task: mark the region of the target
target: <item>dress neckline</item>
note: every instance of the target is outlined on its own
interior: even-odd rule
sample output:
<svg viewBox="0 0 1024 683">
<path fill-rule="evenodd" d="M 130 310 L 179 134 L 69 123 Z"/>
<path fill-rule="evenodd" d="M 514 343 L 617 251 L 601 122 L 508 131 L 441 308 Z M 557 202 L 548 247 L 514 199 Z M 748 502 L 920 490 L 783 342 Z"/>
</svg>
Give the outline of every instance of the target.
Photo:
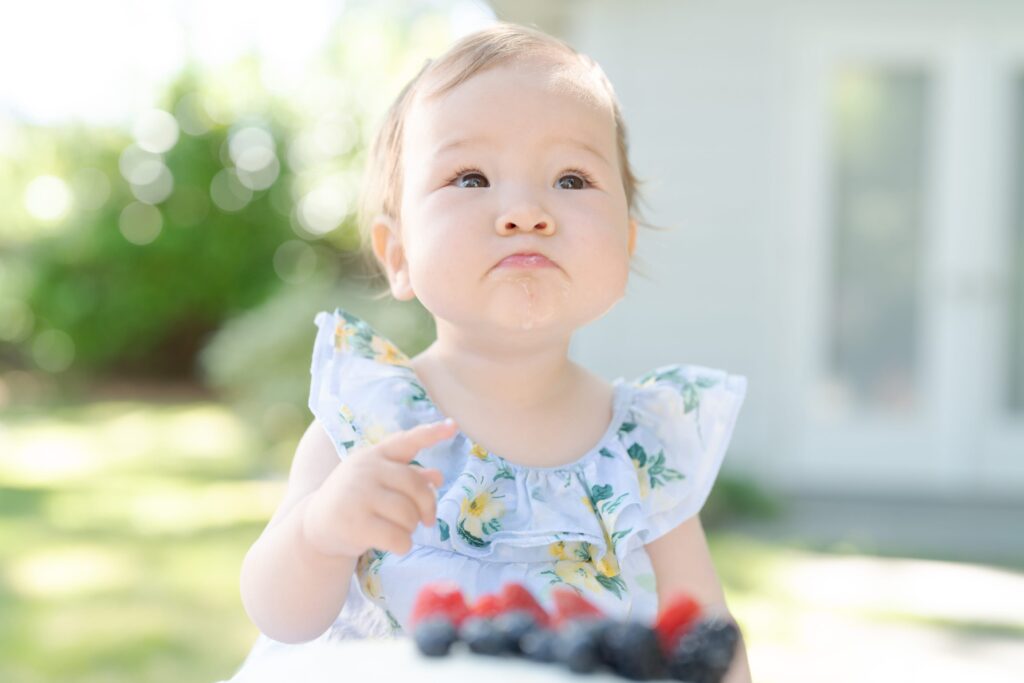
<svg viewBox="0 0 1024 683">
<path fill-rule="evenodd" d="M 612 402 L 612 415 L 602 435 L 595 444 L 578 457 L 566 463 L 549 466 L 526 465 L 510 460 L 491 450 L 483 444 L 475 440 L 460 428 L 456 430 L 453 439 L 463 438 L 468 444 L 480 445 L 489 456 L 515 470 L 525 472 L 548 472 L 572 470 L 581 467 L 590 459 L 598 455 L 607 448 L 610 441 L 618 432 L 626 417 L 625 413 L 629 405 L 630 386 L 621 376 L 612 382 L 613 397 Z M 422 392 L 424 402 L 439 420 L 449 417 L 440 408 L 429 393 L 421 379 L 410 365 L 397 366 L 402 367 Z"/>
<path fill-rule="evenodd" d="M 475 440 L 459 428 L 451 438 L 455 440 L 462 439 L 467 443 L 467 450 L 477 444 L 486 451 L 488 455 L 512 470 L 524 472 L 547 472 L 566 471 L 581 468 L 591 459 L 602 455 L 602 451 L 607 452 L 608 446 L 626 420 L 626 413 L 630 405 L 634 386 L 621 376 L 612 381 L 613 394 L 611 419 L 598 441 L 575 459 L 566 463 L 549 466 L 524 465 L 508 459 L 494 452 Z M 357 346 L 354 350 L 360 355 L 377 364 L 394 368 L 405 374 L 408 380 L 415 383 L 422 395 L 422 403 L 441 420 L 448 416 L 443 413 L 410 363 L 410 357 L 388 338 L 382 334 L 365 320 L 341 308 L 337 308 L 336 312 L 345 323 L 360 326 L 376 340 L 372 345 L 378 352 L 365 353 Z"/>
</svg>

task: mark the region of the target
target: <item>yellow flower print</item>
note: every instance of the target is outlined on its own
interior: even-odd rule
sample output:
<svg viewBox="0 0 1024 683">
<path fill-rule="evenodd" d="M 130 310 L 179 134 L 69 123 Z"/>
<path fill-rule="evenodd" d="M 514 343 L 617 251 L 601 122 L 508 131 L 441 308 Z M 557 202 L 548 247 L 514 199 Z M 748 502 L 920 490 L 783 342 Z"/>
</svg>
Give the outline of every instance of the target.
<svg viewBox="0 0 1024 683">
<path fill-rule="evenodd" d="M 597 578 L 597 570 L 591 562 L 569 561 L 560 561 L 555 564 L 555 572 L 561 581 L 581 589 L 596 593 L 602 590 L 602 585 Z"/>
<path fill-rule="evenodd" d="M 381 599 L 381 583 L 379 573 L 380 563 L 386 553 L 371 549 L 360 556 L 357 564 L 356 571 L 362 588 L 368 597 L 377 600 Z"/>
<path fill-rule="evenodd" d="M 354 421 L 354 414 L 350 407 L 346 404 L 342 403 L 339 407 L 339 414 L 351 425 Z"/>
<path fill-rule="evenodd" d="M 334 348 L 339 351 L 346 351 L 352 349 L 351 339 L 356 333 L 356 329 L 343 320 L 338 320 L 335 330 L 334 343 Z"/>
<path fill-rule="evenodd" d="M 491 542 L 484 537 L 501 530 L 501 519 L 505 512 L 505 505 L 498 500 L 503 497 L 497 494 L 497 487 L 492 487 L 488 489 L 479 488 L 475 491 L 468 488 L 462 487 L 466 494 L 461 503 L 457 529 L 459 536 L 471 546 L 481 548 L 488 546 Z"/>
<path fill-rule="evenodd" d="M 470 451 L 471 454 L 481 460 L 487 460 L 489 455 L 488 451 L 483 447 L 478 444 L 474 443 Z"/>
<path fill-rule="evenodd" d="M 647 470 L 646 463 L 642 466 L 637 459 L 631 459 L 637 475 L 639 486 L 641 500 L 649 496 L 650 488 L 649 480 L 650 478 Z"/>
<path fill-rule="evenodd" d="M 549 545 L 549 552 L 558 560 L 569 560 L 570 557 L 566 549 L 566 545 L 564 541 L 559 541 Z"/>
<path fill-rule="evenodd" d="M 609 577 L 615 577 L 620 574 L 620 570 L 614 550 L 614 545 L 610 537 L 606 527 L 602 527 L 607 550 L 603 557 L 595 561 L 595 566 L 597 570 L 602 576 Z"/>
<path fill-rule="evenodd" d="M 594 546 L 588 542 L 569 542 L 559 541 L 549 545 L 549 552 L 555 559 L 554 568 L 541 573 L 552 575 L 554 583 L 567 583 L 581 589 L 594 591 L 607 590 L 621 598 L 626 586 L 620 575 L 620 569 L 607 531 L 603 532 L 609 549 L 601 559 L 593 558 Z"/>
<path fill-rule="evenodd" d="M 376 361 L 393 365 L 408 366 L 408 360 L 404 353 L 388 340 L 379 336 L 374 336 L 371 343 L 371 347 Z"/>
<path fill-rule="evenodd" d="M 363 435 L 365 443 L 372 444 L 377 444 L 386 437 L 388 433 L 384 426 L 380 424 L 375 424 L 363 430 Z"/>
</svg>

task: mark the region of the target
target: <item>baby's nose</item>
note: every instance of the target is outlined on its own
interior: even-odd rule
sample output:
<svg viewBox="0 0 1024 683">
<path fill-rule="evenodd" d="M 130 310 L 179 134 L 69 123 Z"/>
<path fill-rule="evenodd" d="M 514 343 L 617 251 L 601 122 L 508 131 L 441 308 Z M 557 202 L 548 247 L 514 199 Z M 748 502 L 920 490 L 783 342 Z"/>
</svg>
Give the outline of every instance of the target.
<svg viewBox="0 0 1024 683">
<path fill-rule="evenodd" d="M 522 205 L 504 212 L 498 216 L 495 226 L 498 234 L 509 234 L 517 232 L 539 232 L 544 235 L 554 233 L 555 225 L 553 218 L 539 206 L 533 205 Z"/>
</svg>

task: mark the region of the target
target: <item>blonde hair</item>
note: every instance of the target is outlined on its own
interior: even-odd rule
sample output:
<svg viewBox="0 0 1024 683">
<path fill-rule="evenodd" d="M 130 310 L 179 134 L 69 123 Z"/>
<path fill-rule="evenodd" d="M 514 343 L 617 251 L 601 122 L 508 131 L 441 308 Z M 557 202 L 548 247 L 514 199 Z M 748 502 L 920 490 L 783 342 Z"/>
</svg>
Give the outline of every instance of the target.
<svg viewBox="0 0 1024 683">
<path fill-rule="evenodd" d="M 581 70 L 592 89 L 580 84 L 574 88 L 581 97 L 597 97 L 611 107 L 616 130 L 617 150 L 629 216 L 639 218 L 638 203 L 642 200 L 638 188 L 641 183 L 633 173 L 628 156 L 628 138 L 620 107 L 612 85 L 598 64 L 588 56 L 578 52 L 566 43 L 536 29 L 508 22 L 499 22 L 464 37 L 436 60 L 427 60 L 417 75 L 406 84 L 389 108 L 369 150 L 357 216 L 361 250 L 369 270 L 379 276 L 385 274 L 372 251 L 370 230 L 377 215 L 384 215 L 399 222 L 402 190 L 402 145 L 405 121 L 416 96 L 438 97 L 450 91 L 480 71 L 515 60 L 544 58 L 569 69 Z M 388 295 L 384 290 L 377 298 Z M 653 227 L 638 220 L 641 225 Z"/>
</svg>

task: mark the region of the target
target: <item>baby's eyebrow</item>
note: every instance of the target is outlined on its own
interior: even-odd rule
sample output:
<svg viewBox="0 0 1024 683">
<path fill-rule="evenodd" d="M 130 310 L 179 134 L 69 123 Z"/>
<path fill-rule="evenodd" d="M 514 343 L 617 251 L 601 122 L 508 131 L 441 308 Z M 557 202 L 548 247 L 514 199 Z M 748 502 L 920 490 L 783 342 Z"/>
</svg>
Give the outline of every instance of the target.
<svg viewBox="0 0 1024 683">
<path fill-rule="evenodd" d="M 541 141 L 546 146 L 552 146 L 557 145 L 574 147 L 584 150 L 609 165 L 609 161 L 601 151 L 585 141 L 574 138 L 555 136 L 550 136 Z M 461 138 L 443 142 L 434 150 L 434 157 L 436 157 L 459 148 L 478 146 L 482 144 L 493 145 L 494 139 L 488 136 L 477 136 L 468 138 Z"/>
</svg>

